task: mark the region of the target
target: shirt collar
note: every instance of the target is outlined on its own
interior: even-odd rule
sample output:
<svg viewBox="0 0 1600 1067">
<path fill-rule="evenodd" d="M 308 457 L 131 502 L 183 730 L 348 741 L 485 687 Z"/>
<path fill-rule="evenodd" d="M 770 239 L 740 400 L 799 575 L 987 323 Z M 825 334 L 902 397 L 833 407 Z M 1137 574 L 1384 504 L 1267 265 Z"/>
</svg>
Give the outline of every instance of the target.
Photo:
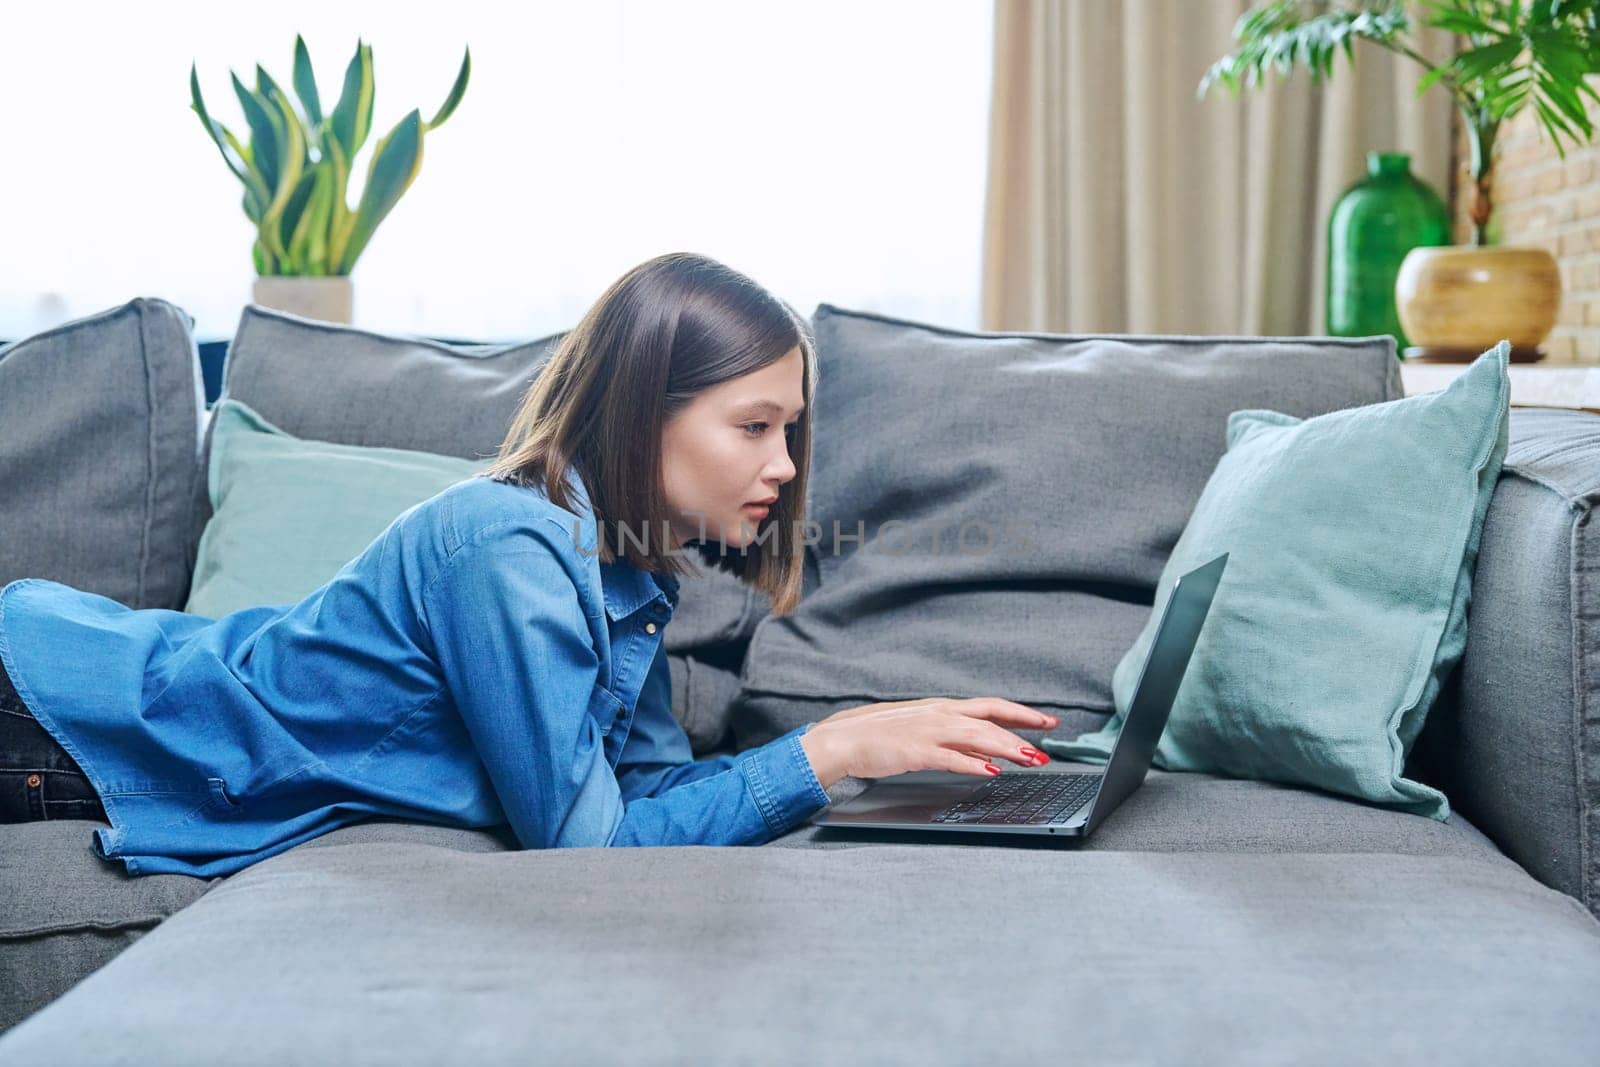
<svg viewBox="0 0 1600 1067">
<path fill-rule="evenodd" d="M 669 614 L 677 609 L 679 580 L 670 574 L 646 571 L 627 560 L 618 559 L 610 562 L 601 562 L 600 567 L 603 597 L 607 614 L 614 621 L 630 615 L 652 601 L 659 601 L 667 607 Z"/>
<path fill-rule="evenodd" d="M 675 611 L 679 600 L 680 582 L 676 576 L 663 572 L 647 571 L 626 560 L 619 559 L 600 563 L 603 600 L 608 617 L 614 621 L 632 614 L 651 601 L 659 600 L 667 606 L 669 615 Z M 594 518 L 586 486 L 574 468 L 569 465 L 567 481 L 573 491 L 576 509 L 594 523 Z M 592 553 L 596 542 L 591 541 L 589 548 Z"/>
</svg>

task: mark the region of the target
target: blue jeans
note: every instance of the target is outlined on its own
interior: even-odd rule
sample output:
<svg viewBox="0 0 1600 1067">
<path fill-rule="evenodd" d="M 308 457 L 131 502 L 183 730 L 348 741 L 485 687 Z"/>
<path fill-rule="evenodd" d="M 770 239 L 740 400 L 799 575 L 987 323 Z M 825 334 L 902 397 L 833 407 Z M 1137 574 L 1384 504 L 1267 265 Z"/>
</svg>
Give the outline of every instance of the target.
<svg viewBox="0 0 1600 1067">
<path fill-rule="evenodd" d="M 77 763 L 37 721 L 17 693 L 4 667 L 0 664 L 0 824 L 47 819 L 90 819 L 108 822 L 97 793 Z"/>
</svg>

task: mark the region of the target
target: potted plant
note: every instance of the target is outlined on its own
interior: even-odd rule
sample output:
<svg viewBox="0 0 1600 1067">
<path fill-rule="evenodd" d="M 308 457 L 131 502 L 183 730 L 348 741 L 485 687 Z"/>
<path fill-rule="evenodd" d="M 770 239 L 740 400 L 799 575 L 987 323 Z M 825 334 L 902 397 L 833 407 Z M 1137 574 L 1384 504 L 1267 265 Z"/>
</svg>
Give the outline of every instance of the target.
<svg viewBox="0 0 1600 1067">
<path fill-rule="evenodd" d="M 1600 103 L 1600 96 L 1584 78 L 1600 70 L 1599 0 L 1446 0 L 1409 4 L 1399 0 L 1277 0 L 1251 8 L 1235 23 L 1236 50 L 1213 63 L 1200 83 L 1200 97 L 1219 82 L 1236 95 L 1242 84 L 1254 87 L 1269 66 L 1288 76 L 1298 64 L 1308 68 L 1314 84 L 1331 75 L 1340 50 L 1354 66 L 1353 42 L 1361 38 L 1423 65 L 1417 95 L 1437 84 L 1450 93 L 1462 117 L 1471 148 L 1472 245 L 1419 247 L 1407 254 L 1396 280 L 1396 304 L 1405 333 L 1417 345 L 1406 354 L 1425 358 L 1471 359 L 1502 338 L 1511 340 L 1515 360 L 1540 359 L 1537 347 L 1554 326 L 1561 299 L 1561 277 L 1553 256 L 1544 248 L 1500 246 L 1492 223 L 1496 133 L 1528 105 L 1564 160 L 1563 136 L 1580 146 L 1592 140 L 1594 126 L 1585 109 L 1585 97 Z M 1465 38 L 1465 47 L 1438 63 L 1421 54 L 1411 35 L 1414 25 L 1442 28 Z"/>
<path fill-rule="evenodd" d="M 206 110 L 193 64 L 190 79 L 192 108 L 233 174 L 244 185 L 243 210 L 257 230 L 251 253 L 257 275 L 253 289 L 254 302 L 314 318 L 350 323 L 352 304 L 350 273 L 375 231 L 418 175 L 425 134 L 443 124 L 461 102 L 470 74 L 470 48 L 443 105 L 425 122 L 414 108 L 375 144 L 358 204 L 351 210 L 347 191 L 353 160 L 366 141 L 371 127 L 375 86 L 371 47 L 360 40 L 346 69 L 340 97 L 332 110 L 324 113 L 306 44 L 296 35 L 292 81 L 297 104 L 259 64 L 253 92 L 229 71 L 250 132 L 245 144 Z"/>
</svg>

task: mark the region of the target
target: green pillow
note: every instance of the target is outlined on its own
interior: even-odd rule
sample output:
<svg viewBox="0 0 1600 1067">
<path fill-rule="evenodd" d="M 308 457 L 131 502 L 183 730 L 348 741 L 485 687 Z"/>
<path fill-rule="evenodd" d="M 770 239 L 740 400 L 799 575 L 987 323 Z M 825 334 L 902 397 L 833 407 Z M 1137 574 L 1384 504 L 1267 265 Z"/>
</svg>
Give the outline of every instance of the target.
<svg viewBox="0 0 1600 1067">
<path fill-rule="evenodd" d="M 1468 601 L 1485 513 L 1503 462 L 1508 440 L 1509 343 L 1504 340 L 1478 358 L 1443 391 L 1340 410 L 1305 419 L 1267 410 L 1236 410 L 1227 418 L 1225 449 L 1159 577 L 1155 603 L 1163 606 L 1176 577 L 1226 551 L 1230 558 L 1152 762 L 1165 770 L 1205 772 L 1308 786 L 1442 820 L 1450 813 L 1442 792 L 1401 776 L 1405 759 L 1439 690 L 1464 650 Z M 1114 713 L 1102 729 L 1070 741 L 1045 738 L 1040 743 L 1050 754 L 1096 762 L 1110 755 L 1161 612 L 1157 609 L 1113 673 Z"/>
<path fill-rule="evenodd" d="M 490 464 L 396 448 L 354 446 L 296 438 L 271 424 L 242 402 L 224 398 L 215 406 L 207 488 L 214 513 L 201 534 L 186 612 L 215 618 L 253 605 L 294 603 L 333 578 L 342 566 L 359 555 L 402 512 Z"/>
</svg>

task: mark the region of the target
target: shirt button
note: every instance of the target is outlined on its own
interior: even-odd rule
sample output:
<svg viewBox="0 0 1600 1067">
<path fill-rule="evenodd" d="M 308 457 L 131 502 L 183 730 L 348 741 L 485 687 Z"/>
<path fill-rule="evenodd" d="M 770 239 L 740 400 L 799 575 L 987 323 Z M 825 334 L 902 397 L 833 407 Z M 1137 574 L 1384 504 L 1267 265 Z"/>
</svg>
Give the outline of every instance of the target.
<svg viewBox="0 0 1600 1067">
<path fill-rule="evenodd" d="M 646 623 L 645 629 L 647 633 L 652 634 L 656 633 L 657 629 L 657 625 L 654 622 Z"/>
</svg>

